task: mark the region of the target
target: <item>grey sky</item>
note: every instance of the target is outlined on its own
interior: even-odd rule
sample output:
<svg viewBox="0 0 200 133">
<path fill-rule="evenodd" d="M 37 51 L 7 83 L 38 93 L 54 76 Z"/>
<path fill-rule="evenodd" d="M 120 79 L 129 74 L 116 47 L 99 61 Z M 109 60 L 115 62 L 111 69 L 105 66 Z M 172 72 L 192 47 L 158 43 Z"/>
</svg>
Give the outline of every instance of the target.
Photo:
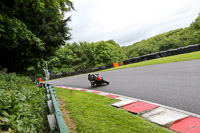
<svg viewBox="0 0 200 133">
<path fill-rule="evenodd" d="M 120 45 L 123 46 L 127 45 L 131 45 L 136 42 L 141 40 L 146 39 L 155 35 L 170 31 L 175 29 L 180 28 L 188 27 L 195 19 L 200 11 L 200 0 L 122 0 L 72 0 L 73 3 L 76 10 L 66 15 L 72 15 L 72 21 L 68 23 L 72 29 L 71 33 L 73 39 L 69 41 L 70 43 L 75 42 L 81 42 L 85 41 L 90 42 L 95 42 L 103 40 L 108 40 L 112 39 Z"/>
</svg>

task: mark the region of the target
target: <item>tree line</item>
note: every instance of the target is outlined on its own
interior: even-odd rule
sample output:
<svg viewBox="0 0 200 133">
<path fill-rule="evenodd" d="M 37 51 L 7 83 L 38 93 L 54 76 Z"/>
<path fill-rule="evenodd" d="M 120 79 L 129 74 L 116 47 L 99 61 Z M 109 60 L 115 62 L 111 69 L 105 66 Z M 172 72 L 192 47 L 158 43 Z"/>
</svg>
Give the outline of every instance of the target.
<svg viewBox="0 0 200 133">
<path fill-rule="evenodd" d="M 101 66 L 112 63 L 122 61 L 127 59 L 125 52 L 122 49 L 117 43 L 112 40 L 107 40 L 109 41 L 103 41 L 88 43 L 90 42 L 80 42 L 79 44 L 75 43 L 69 44 L 71 43 L 68 43 L 63 47 L 56 51 L 56 55 L 51 58 L 48 62 L 48 67 L 50 71 L 50 72 L 55 73 L 72 72 L 90 68 Z"/>
<path fill-rule="evenodd" d="M 193 23 L 191 23 L 189 27 L 172 30 L 168 32 L 149 38 L 145 40 L 145 39 L 141 41 L 135 43 L 131 45 L 122 47 L 126 54 L 128 58 L 136 57 L 152 53 L 156 53 L 156 52 L 168 50 L 186 46 L 200 43 L 200 13 Z"/>
</svg>

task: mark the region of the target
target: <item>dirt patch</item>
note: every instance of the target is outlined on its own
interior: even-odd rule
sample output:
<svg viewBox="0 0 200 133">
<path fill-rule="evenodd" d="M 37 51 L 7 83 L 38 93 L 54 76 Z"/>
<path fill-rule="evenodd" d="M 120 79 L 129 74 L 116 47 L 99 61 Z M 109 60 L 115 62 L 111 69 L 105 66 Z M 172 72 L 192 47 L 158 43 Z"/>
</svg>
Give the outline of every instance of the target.
<svg viewBox="0 0 200 133">
<path fill-rule="evenodd" d="M 59 107 L 63 115 L 64 119 L 64 120 L 67 126 L 70 133 L 76 133 L 76 126 L 74 122 L 70 117 L 69 114 L 70 113 L 67 109 L 66 111 L 65 104 L 65 102 L 60 99 L 58 99 L 58 101 Z"/>
</svg>

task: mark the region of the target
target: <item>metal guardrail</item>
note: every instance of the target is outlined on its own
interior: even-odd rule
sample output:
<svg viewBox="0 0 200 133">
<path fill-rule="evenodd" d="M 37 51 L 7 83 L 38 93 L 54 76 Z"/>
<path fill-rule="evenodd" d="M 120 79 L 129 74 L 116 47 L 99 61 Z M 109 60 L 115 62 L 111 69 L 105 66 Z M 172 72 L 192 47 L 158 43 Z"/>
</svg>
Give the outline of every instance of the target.
<svg viewBox="0 0 200 133">
<path fill-rule="evenodd" d="M 54 87 L 53 89 L 53 85 L 41 83 L 40 84 L 41 87 L 45 87 L 46 88 L 47 96 L 47 100 L 48 98 L 47 102 L 50 113 L 51 114 L 47 115 L 48 120 L 51 132 L 52 131 L 62 133 L 69 133 L 68 129 L 63 118 L 62 112 L 61 111 L 58 105 L 57 100 L 55 93 L 56 93 Z"/>
</svg>

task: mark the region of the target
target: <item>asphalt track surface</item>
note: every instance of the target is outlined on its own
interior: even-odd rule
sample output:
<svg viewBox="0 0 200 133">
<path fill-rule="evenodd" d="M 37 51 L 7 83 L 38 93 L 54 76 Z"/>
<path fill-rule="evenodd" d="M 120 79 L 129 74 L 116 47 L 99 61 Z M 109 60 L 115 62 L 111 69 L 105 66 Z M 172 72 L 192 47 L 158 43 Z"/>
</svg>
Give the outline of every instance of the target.
<svg viewBox="0 0 200 133">
<path fill-rule="evenodd" d="M 87 74 L 60 79 L 46 82 L 48 83 L 56 85 L 73 87 L 90 89 L 95 90 L 103 91 L 117 94 L 131 97 L 148 101 L 164 105 L 191 112 L 200 115 L 200 60 L 193 60 L 191 61 L 187 61 L 171 63 L 162 64 L 131 68 L 102 72 L 98 72 L 103 78 L 111 83 L 108 85 L 104 85 L 92 88 L 88 79 Z"/>
</svg>

